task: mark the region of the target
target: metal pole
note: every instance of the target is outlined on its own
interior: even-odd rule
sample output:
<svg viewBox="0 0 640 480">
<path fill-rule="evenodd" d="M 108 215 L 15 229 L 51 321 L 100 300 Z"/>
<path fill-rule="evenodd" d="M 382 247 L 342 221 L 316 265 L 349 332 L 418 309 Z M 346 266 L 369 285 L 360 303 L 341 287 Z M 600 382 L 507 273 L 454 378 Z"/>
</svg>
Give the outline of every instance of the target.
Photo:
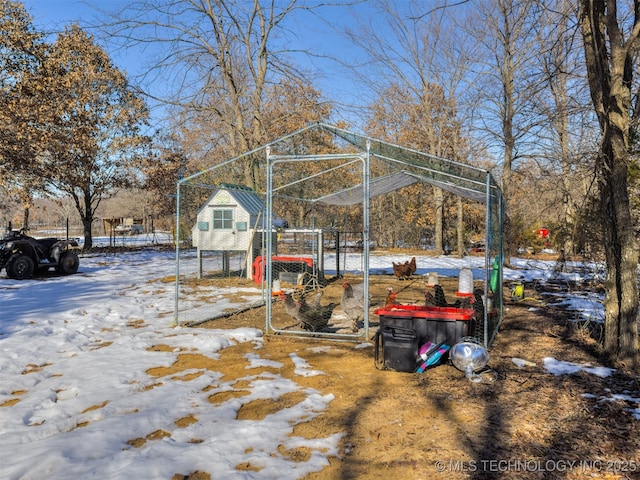
<svg viewBox="0 0 640 480">
<path fill-rule="evenodd" d="M 364 257 L 364 303 L 365 307 L 364 314 L 364 334 L 367 339 L 369 335 L 369 267 L 370 233 L 370 197 L 370 140 L 366 141 L 366 154 L 363 167 L 363 203 L 364 243 L 363 247 Z"/>
<path fill-rule="evenodd" d="M 491 340 L 495 337 L 503 319 L 503 300 L 502 296 L 503 288 L 503 276 L 504 254 L 504 224 L 505 206 L 503 194 L 499 190 L 497 196 L 497 213 L 498 219 L 497 219 L 500 230 L 499 247 L 499 255 L 500 259 L 499 266 L 498 289 L 500 293 L 500 301 L 498 311 L 498 319 Z"/>
<path fill-rule="evenodd" d="M 485 252 L 484 285 L 484 296 L 486 303 L 484 310 L 483 327 L 483 341 L 485 348 L 488 348 L 488 335 L 489 301 L 489 291 L 490 277 L 489 273 L 490 263 L 490 253 L 493 252 L 493 246 L 491 243 L 491 236 L 490 232 L 491 228 L 491 206 L 490 183 L 490 175 L 487 171 L 486 178 L 486 195 L 485 228 Z"/>
<path fill-rule="evenodd" d="M 266 184 L 267 190 L 266 194 L 265 215 L 265 237 L 266 248 L 265 257 L 263 257 L 263 268 L 266 278 L 263 279 L 263 286 L 266 282 L 265 296 L 266 310 L 266 318 L 265 333 L 269 333 L 271 323 L 273 286 L 272 285 L 272 252 L 273 248 L 272 243 L 272 225 L 273 221 L 272 214 L 272 199 L 273 193 L 272 174 L 273 176 L 270 154 L 270 147 L 266 146 L 266 157 L 267 175 Z"/>
<path fill-rule="evenodd" d="M 179 278 L 180 270 L 179 266 L 180 262 L 179 248 L 180 244 L 180 183 L 177 184 L 176 201 L 176 217 L 175 244 L 176 248 L 175 257 L 175 285 L 174 308 L 174 326 L 179 326 Z"/>
<path fill-rule="evenodd" d="M 336 230 L 335 234 L 335 238 L 336 260 L 336 277 L 339 278 L 341 277 L 340 272 L 340 246 L 339 248 L 340 242 L 340 234 L 339 230 Z"/>
</svg>

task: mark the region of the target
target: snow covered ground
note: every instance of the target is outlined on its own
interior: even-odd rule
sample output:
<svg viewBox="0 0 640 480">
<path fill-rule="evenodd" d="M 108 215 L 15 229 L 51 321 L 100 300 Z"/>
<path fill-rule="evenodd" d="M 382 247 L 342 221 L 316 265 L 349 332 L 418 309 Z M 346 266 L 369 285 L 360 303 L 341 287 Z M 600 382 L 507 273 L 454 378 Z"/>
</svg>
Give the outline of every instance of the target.
<svg viewBox="0 0 640 480">
<path fill-rule="evenodd" d="M 337 454 L 340 435 L 311 439 L 290 436 L 295 425 L 320 414 L 330 406 L 333 396 L 299 386 L 295 381 L 275 375 L 255 377 L 249 369 L 246 378 L 251 394 L 214 405 L 207 400 L 214 393 L 233 389 L 216 371 L 204 370 L 193 380 L 163 377 L 160 382 L 147 373 L 148 368 L 173 365 L 179 351 L 195 352 L 216 359 L 222 349 L 240 342 L 251 342 L 256 348 L 248 360 L 253 366 L 265 363 L 260 354 L 263 332 L 249 328 L 230 330 L 204 330 L 173 327 L 174 283 L 160 280 L 175 273 L 175 254 L 150 249 L 139 252 L 83 256 L 78 275 L 21 281 L 0 278 L 0 462 L 3 479 L 136 478 L 169 478 L 178 471 L 186 474 L 197 470 L 215 472 L 216 478 L 297 479 L 328 465 L 327 456 Z M 305 401 L 258 421 L 235 419 L 241 404 L 259 399 L 274 399 L 293 390 L 304 393 Z M 462 259 L 418 257 L 419 275 L 435 270 L 442 276 L 457 276 L 460 267 L 482 268 L 483 259 L 474 257 Z M 505 272 L 505 279 L 523 279 L 530 282 L 557 277 L 552 262 L 514 261 L 522 269 Z M 557 298 L 591 319 L 602 317 L 601 305 L 591 296 L 564 296 Z M 557 359 L 547 359 L 544 366 L 550 373 L 563 374 L 579 367 L 600 376 L 610 371 L 595 367 L 570 364 Z M 293 461 L 278 451 L 279 444 L 287 448 L 307 447 L 312 453 L 307 461 Z M 126 442 L 162 430 L 171 435 L 135 448 Z M 322 374 L 296 355 L 297 375 Z M 375 274 L 390 265 L 391 257 L 371 257 L 371 269 Z M 260 288 L 244 290 L 241 303 L 260 300 Z M 264 467 L 259 471 L 237 471 L 235 466 L 245 461 Z M 186 426 L 176 426 L 174 420 L 192 415 L 198 420 Z M 172 346 L 174 351 L 150 351 L 150 347 L 160 344 Z M 204 440 L 193 444 L 193 438 Z"/>
</svg>

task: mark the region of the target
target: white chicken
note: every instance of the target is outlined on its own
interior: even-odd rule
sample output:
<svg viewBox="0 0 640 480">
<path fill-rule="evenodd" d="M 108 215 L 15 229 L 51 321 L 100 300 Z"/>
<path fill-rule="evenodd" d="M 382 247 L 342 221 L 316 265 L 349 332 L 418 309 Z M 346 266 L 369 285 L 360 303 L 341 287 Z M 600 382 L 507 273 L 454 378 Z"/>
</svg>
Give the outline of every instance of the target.
<svg viewBox="0 0 640 480">
<path fill-rule="evenodd" d="M 343 284 L 344 291 L 341 300 L 341 305 L 343 312 L 350 322 L 351 320 L 353 332 L 358 332 L 358 323 L 364 319 L 364 314 L 365 308 L 368 308 L 368 301 L 365 307 L 364 292 L 364 283 L 352 285 L 345 281 Z"/>
</svg>

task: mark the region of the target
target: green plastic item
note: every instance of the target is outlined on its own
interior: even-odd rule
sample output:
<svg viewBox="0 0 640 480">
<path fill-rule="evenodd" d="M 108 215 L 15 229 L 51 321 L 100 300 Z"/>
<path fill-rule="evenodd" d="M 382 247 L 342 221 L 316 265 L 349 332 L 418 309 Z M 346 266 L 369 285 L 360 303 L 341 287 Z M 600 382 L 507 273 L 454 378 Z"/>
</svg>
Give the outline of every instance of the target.
<svg viewBox="0 0 640 480">
<path fill-rule="evenodd" d="M 497 256 L 496 256 L 494 260 L 491 276 L 490 281 L 490 289 L 494 294 L 497 290 L 499 286 L 499 279 L 500 269 L 499 260 Z"/>
</svg>

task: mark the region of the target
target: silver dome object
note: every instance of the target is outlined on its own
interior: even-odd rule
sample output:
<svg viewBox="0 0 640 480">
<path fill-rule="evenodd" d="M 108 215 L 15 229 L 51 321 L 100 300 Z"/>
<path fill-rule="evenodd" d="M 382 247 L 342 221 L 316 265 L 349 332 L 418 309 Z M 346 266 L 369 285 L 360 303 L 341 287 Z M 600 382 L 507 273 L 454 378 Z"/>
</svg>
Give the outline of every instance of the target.
<svg viewBox="0 0 640 480">
<path fill-rule="evenodd" d="M 452 363 L 456 368 L 464 372 L 466 377 L 473 382 L 481 382 L 481 376 L 475 374 L 475 372 L 485 367 L 489 361 L 489 355 L 486 348 L 476 339 L 472 337 L 464 337 L 454 345 L 449 352 L 449 356 Z"/>
</svg>

